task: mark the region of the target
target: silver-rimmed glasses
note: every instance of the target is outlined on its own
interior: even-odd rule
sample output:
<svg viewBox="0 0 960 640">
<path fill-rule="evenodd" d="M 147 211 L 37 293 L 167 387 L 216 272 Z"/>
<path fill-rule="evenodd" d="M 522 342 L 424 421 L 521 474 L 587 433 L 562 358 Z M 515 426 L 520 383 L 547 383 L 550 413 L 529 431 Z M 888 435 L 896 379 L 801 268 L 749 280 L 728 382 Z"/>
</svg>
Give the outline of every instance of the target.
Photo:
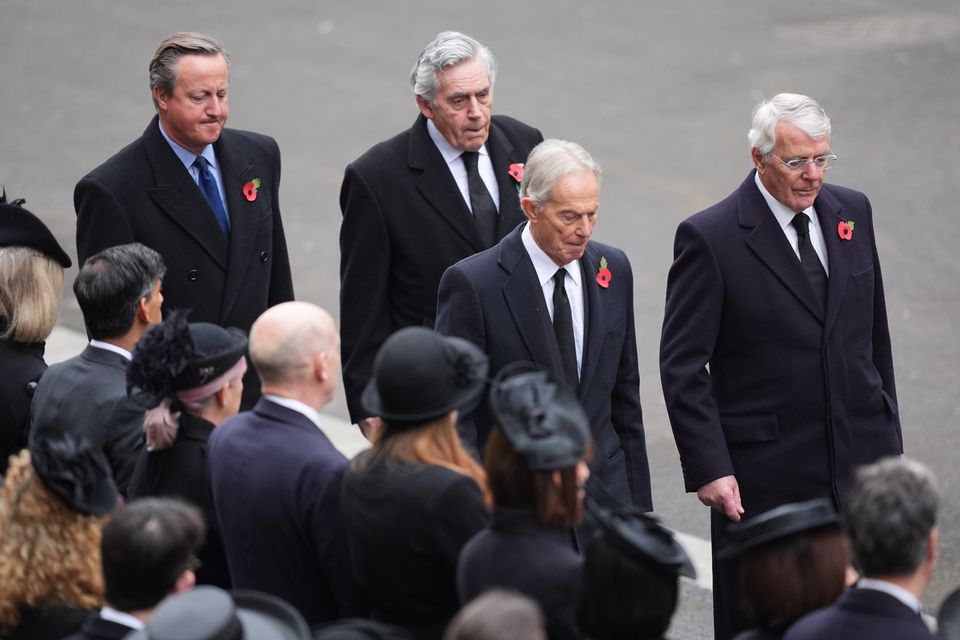
<svg viewBox="0 0 960 640">
<path fill-rule="evenodd" d="M 837 157 L 833 153 L 812 158 L 796 158 L 786 161 L 771 153 L 771 155 L 775 158 L 791 172 L 800 172 L 806 169 L 807 165 L 812 163 L 818 168 L 825 171 L 831 167 L 832 163 Z"/>
</svg>

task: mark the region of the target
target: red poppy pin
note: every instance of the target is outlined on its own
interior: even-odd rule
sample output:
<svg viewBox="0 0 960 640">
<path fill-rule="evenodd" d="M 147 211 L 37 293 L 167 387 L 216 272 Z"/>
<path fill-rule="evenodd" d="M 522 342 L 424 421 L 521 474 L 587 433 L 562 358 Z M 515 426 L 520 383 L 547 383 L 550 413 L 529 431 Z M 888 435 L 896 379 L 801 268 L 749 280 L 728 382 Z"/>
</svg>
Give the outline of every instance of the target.
<svg viewBox="0 0 960 640">
<path fill-rule="evenodd" d="M 508 174 L 518 183 L 522 182 L 524 167 L 524 163 L 516 163 L 509 166 Z"/>
<path fill-rule="evenodd" d="M 243 186 L 243 194 L 248 201 L 251 202 L 255 201 L 257 197 L 257 192 L 261 185 L 261 181 L 259 178 L 255 178 Z"/>
<path fill-rule="evenodd" d="M 608 288 L 613 275 L 607 267 L 607 262 L 605 257 L 601 257 L 600 266 L 596 278 L 597 283 L 604 288 Z"/>
<path fill-rule="evenodd" d="M 841 239 L 847 241 L 851 240 L 855 226 L 855 221 L 849 220 L 847 221 L 840 221 L 838 225 L 838 234 Z"/>
</svg>

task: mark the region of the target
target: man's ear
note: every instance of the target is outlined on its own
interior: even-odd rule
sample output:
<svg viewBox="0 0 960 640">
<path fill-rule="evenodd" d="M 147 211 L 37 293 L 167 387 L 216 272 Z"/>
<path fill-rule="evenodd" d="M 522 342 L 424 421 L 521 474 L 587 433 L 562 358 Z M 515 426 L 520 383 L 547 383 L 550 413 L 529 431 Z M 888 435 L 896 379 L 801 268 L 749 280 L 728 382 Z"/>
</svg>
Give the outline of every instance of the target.
<svg viewBox="0 0 960 640">
<path fill-rule="evenodd" d="M 755 167 L 758 172 L 762 175 L 766 169 L 766 164 L 763 156 L 757 148 L 751 148 L 751 156 Z"/>
<path fill-rule="evenodd" d="M 536 205 L 531 198 L 526 198 L 521 199 L 521 206 L 528 220 L 532 223 L 536 223 L 538 219 L 538 213 Z"/>
<path fill-rule="evenodd" d="M 152 88 L 152 92 L 154 99 L 155 99 L 159 109 L 166 110 L 169 97 L 161 88 L 156 86 Z"/>
<path fill-rule="evenodd" d="M 150 320 L 148 308 L 147 309 L 148 302 L 146 297 L 141 297 L 138 301 L 135 314 L 136 318 L 143 324 L 148 325 L 150 324 Z"/>
<path fill-rule="evenodd" d="M 325 381 L 329 376 L 328 368 L 329 364 L 326 350 L 319 350 L 312 355 L 312 362 L 316 379 L 320 381 Z"/>
<path fill-rule="evenodd" d="M 187 569 L 179 576 L 173 588 L 172 593 L 175 594 L 183 592 L 193 588 L 196 584 L 196 575 L 192 569 Z"/>
<path fill-rule="evenodd" d="M 417 105 L 420 111 L 423 116 L 429 119 L 433 119 L 433 111 L 432 107 L 429 102 L 422 97 L 417 94 L 416 99 Z"/>
</svg>

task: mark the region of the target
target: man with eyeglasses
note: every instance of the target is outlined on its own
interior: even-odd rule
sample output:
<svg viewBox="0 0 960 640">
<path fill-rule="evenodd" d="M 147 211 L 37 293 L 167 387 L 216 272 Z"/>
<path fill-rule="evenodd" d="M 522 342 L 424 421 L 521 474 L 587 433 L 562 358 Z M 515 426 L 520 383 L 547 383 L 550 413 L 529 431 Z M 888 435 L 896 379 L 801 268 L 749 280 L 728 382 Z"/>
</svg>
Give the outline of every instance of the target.
<svg viewBox="0 0 960 640">
<path fill-rule="evenodd" d="M 832 160 L 829 118 L 813 98 L 781 93 L 755 107 L 749 138 L 755 169 L 731 196 L 679 224 L 668 282 L 660 358 L 664 396 L 681 459 L 686 489 L 711 508 L 711 532 L 715 550 L 724 544 L 729 523 L 753 517 L 783 503 L 828 496 L 840 508 L 854 467 L 902 451 L 889 332 L 870 204 L 864 194 L 823 182 Z M 750 623 L 738 608 L 736 568 L 714 559 L 714 614 L 716 638 L 725 640 Z"/>
</svg>

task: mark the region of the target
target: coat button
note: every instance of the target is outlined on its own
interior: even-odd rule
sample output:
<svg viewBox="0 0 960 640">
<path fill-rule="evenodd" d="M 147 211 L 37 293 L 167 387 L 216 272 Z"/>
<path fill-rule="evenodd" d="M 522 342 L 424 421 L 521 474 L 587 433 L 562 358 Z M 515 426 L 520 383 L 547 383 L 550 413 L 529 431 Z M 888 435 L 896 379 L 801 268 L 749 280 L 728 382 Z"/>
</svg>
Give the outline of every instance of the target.
<svg viewBox="0 0 960 640">
<path fill-rule="evenodd" d="M 259 255 L 259 258 L 262 263 L 266 263 L 268 259 L 268 255 L 266 251 L 261 251 Z"/>
<path fill-rule="evenodd" d="M 188 279 L 191 281 L 197 281 L 199 277 L 199 274 L 197 270 L 193 269 L 188 272 Z"/>
</svg>

